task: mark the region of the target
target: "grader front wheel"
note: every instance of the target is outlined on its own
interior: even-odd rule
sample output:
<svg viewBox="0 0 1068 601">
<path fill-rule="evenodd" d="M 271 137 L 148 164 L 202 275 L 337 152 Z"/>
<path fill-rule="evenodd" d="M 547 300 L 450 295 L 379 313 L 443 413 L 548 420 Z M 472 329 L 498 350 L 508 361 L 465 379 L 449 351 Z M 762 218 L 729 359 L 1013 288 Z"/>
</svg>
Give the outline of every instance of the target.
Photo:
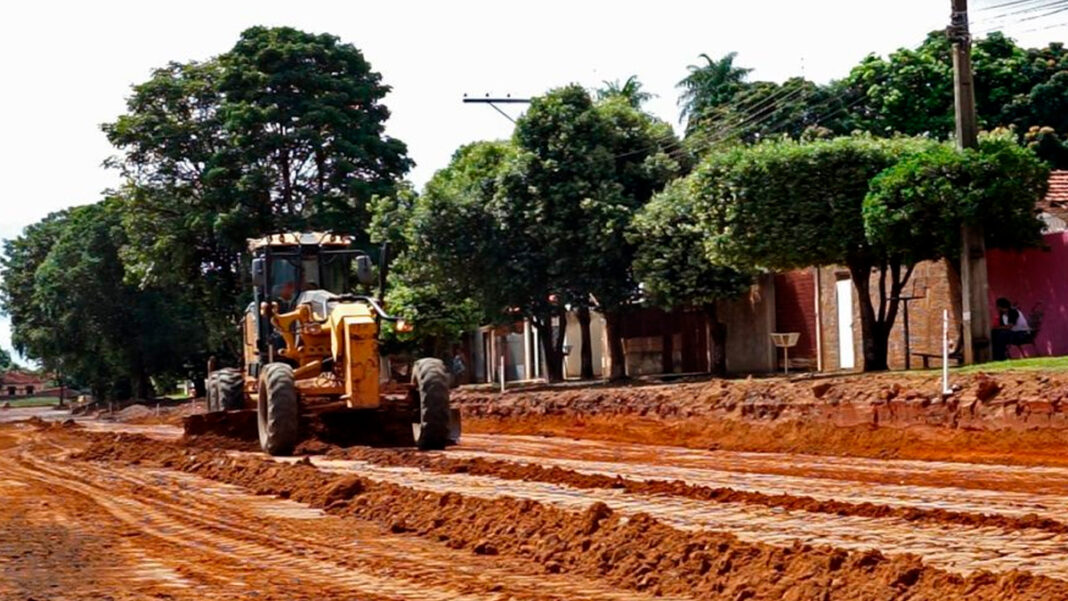
<svg viewBox="0 0 1068 601">
<path fill-rule="evenodd" d="M 449 440 L 449 377 L 444 364 L 440 359 L 425 358 L 416 361 L 412 373 L 419 400 L 419 422 L 416 428 L 416 446 L 422 450 L 439 450 L 444 449 Z"/>
<path fill-rule="evenodd" d="M 289 365 L 282 363 L 270 363 L 265 366 L 260 376 L 258 400 L 258 427 L 260 444 L 264 451 L 273 456 L 291 454 L 298 441 L 299 415 L 298 399 L 293 370 Z"/>
</svg>

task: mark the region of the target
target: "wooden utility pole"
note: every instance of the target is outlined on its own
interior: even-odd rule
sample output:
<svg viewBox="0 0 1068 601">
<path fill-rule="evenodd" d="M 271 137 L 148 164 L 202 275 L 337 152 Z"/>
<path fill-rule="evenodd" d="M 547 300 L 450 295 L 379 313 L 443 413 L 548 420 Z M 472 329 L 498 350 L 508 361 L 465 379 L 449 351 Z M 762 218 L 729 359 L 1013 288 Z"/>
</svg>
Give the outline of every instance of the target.
<svg viewBox="0 0 1068 601">
<path fill-rule="evenodd" d="M 988 309 L 988 288 L 984 233 L 981 227 L 964 225 L 962 229 L 961 273 L 963 346 L 964 364 L 987 362 L 991 359 L 990 333 L 990 317 Z M 973 74 L 970 54 L 971 44 L 967 7 L 967 0 L 952 0 L 951 24 L 947 31 L 952 47 L 954 79 L 956 126 L 956 138 L 959 149 L 976 148 L 978 129 L 975 105 Z"/>
</svg>

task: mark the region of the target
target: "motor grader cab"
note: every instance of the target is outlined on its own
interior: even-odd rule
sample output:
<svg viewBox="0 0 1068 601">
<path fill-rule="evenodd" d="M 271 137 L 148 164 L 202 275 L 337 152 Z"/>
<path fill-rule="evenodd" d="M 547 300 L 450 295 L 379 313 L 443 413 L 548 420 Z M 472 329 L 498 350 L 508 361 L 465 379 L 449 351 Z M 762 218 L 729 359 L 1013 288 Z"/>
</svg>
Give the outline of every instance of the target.
<svg viewBox="0 0 1068 601">
<path fill-rule="evenodd" d="M 449 376 L 441 359 L 427 358 L 416 361 L 411 371 L 411 382 L 401 387 L 389 381 L 390 369 L 379 353 L 379 336 L 384 322 L 392 322 L 403 331 L 406 324 L 384 311 L 380 300 L 368 293 L 375 280 L 373 256 L 355 246 L 352 237 L 327 233 L 281 233 L 249 241 L 253 297 L 242 319 L 243 368 L 208 369 L 207 388 L 209 411 L 255 411 L 259 442 L 264 451 L 272 455 L 290 454 L 298 442 L 309 433 L 313 421 L 345 424 L 345 428 L 399 429 L 401 436 L 394 444 L 413 444 L 424 450 L 441 449 L 459 438 L 459 414 L 449 408 Z M 385 268 L 378 272 L 378 297 L 384 293 Z M 385 247 L 379 255 L 379 263 L 385 265 Z M 363 294 L 352 292 L 361 287 Z"/>
</svg>

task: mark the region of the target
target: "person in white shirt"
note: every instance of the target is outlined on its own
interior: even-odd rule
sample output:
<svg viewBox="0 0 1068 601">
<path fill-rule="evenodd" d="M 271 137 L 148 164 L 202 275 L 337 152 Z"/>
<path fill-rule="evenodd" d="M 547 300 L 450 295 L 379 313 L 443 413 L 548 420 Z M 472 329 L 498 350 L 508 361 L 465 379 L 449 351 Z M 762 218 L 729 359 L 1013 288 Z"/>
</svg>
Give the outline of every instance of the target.
<svg viewBox="0 0 1068 601">
<path fill-rule="evenodd" d="M 1031 329 L 1026 318 L 1021 311 L 1006 298 L 997 298 L 996 305 L 998 316 L 997 324 L 992 333 L 993 359 L 997 361 L 1008 359 L 1008 345 L 1021 344 L 1029 341 L 1031 334 Z"/>
</svg>

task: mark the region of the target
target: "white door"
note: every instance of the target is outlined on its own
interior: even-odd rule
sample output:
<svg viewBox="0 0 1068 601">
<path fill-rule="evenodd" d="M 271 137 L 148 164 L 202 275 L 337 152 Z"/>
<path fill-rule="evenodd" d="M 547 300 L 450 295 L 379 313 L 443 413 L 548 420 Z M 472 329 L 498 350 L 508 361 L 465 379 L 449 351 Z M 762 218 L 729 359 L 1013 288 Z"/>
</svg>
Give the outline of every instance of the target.
<svg viewBox="0 0 1068 601">
<path fill-rule="evenodd" d="M 855 367 L 853 320 L 853 288 L 851 279 L 843 279 L 836 282 L 839 364 L 839 369 L 851 369 Z"/>
</svg>

